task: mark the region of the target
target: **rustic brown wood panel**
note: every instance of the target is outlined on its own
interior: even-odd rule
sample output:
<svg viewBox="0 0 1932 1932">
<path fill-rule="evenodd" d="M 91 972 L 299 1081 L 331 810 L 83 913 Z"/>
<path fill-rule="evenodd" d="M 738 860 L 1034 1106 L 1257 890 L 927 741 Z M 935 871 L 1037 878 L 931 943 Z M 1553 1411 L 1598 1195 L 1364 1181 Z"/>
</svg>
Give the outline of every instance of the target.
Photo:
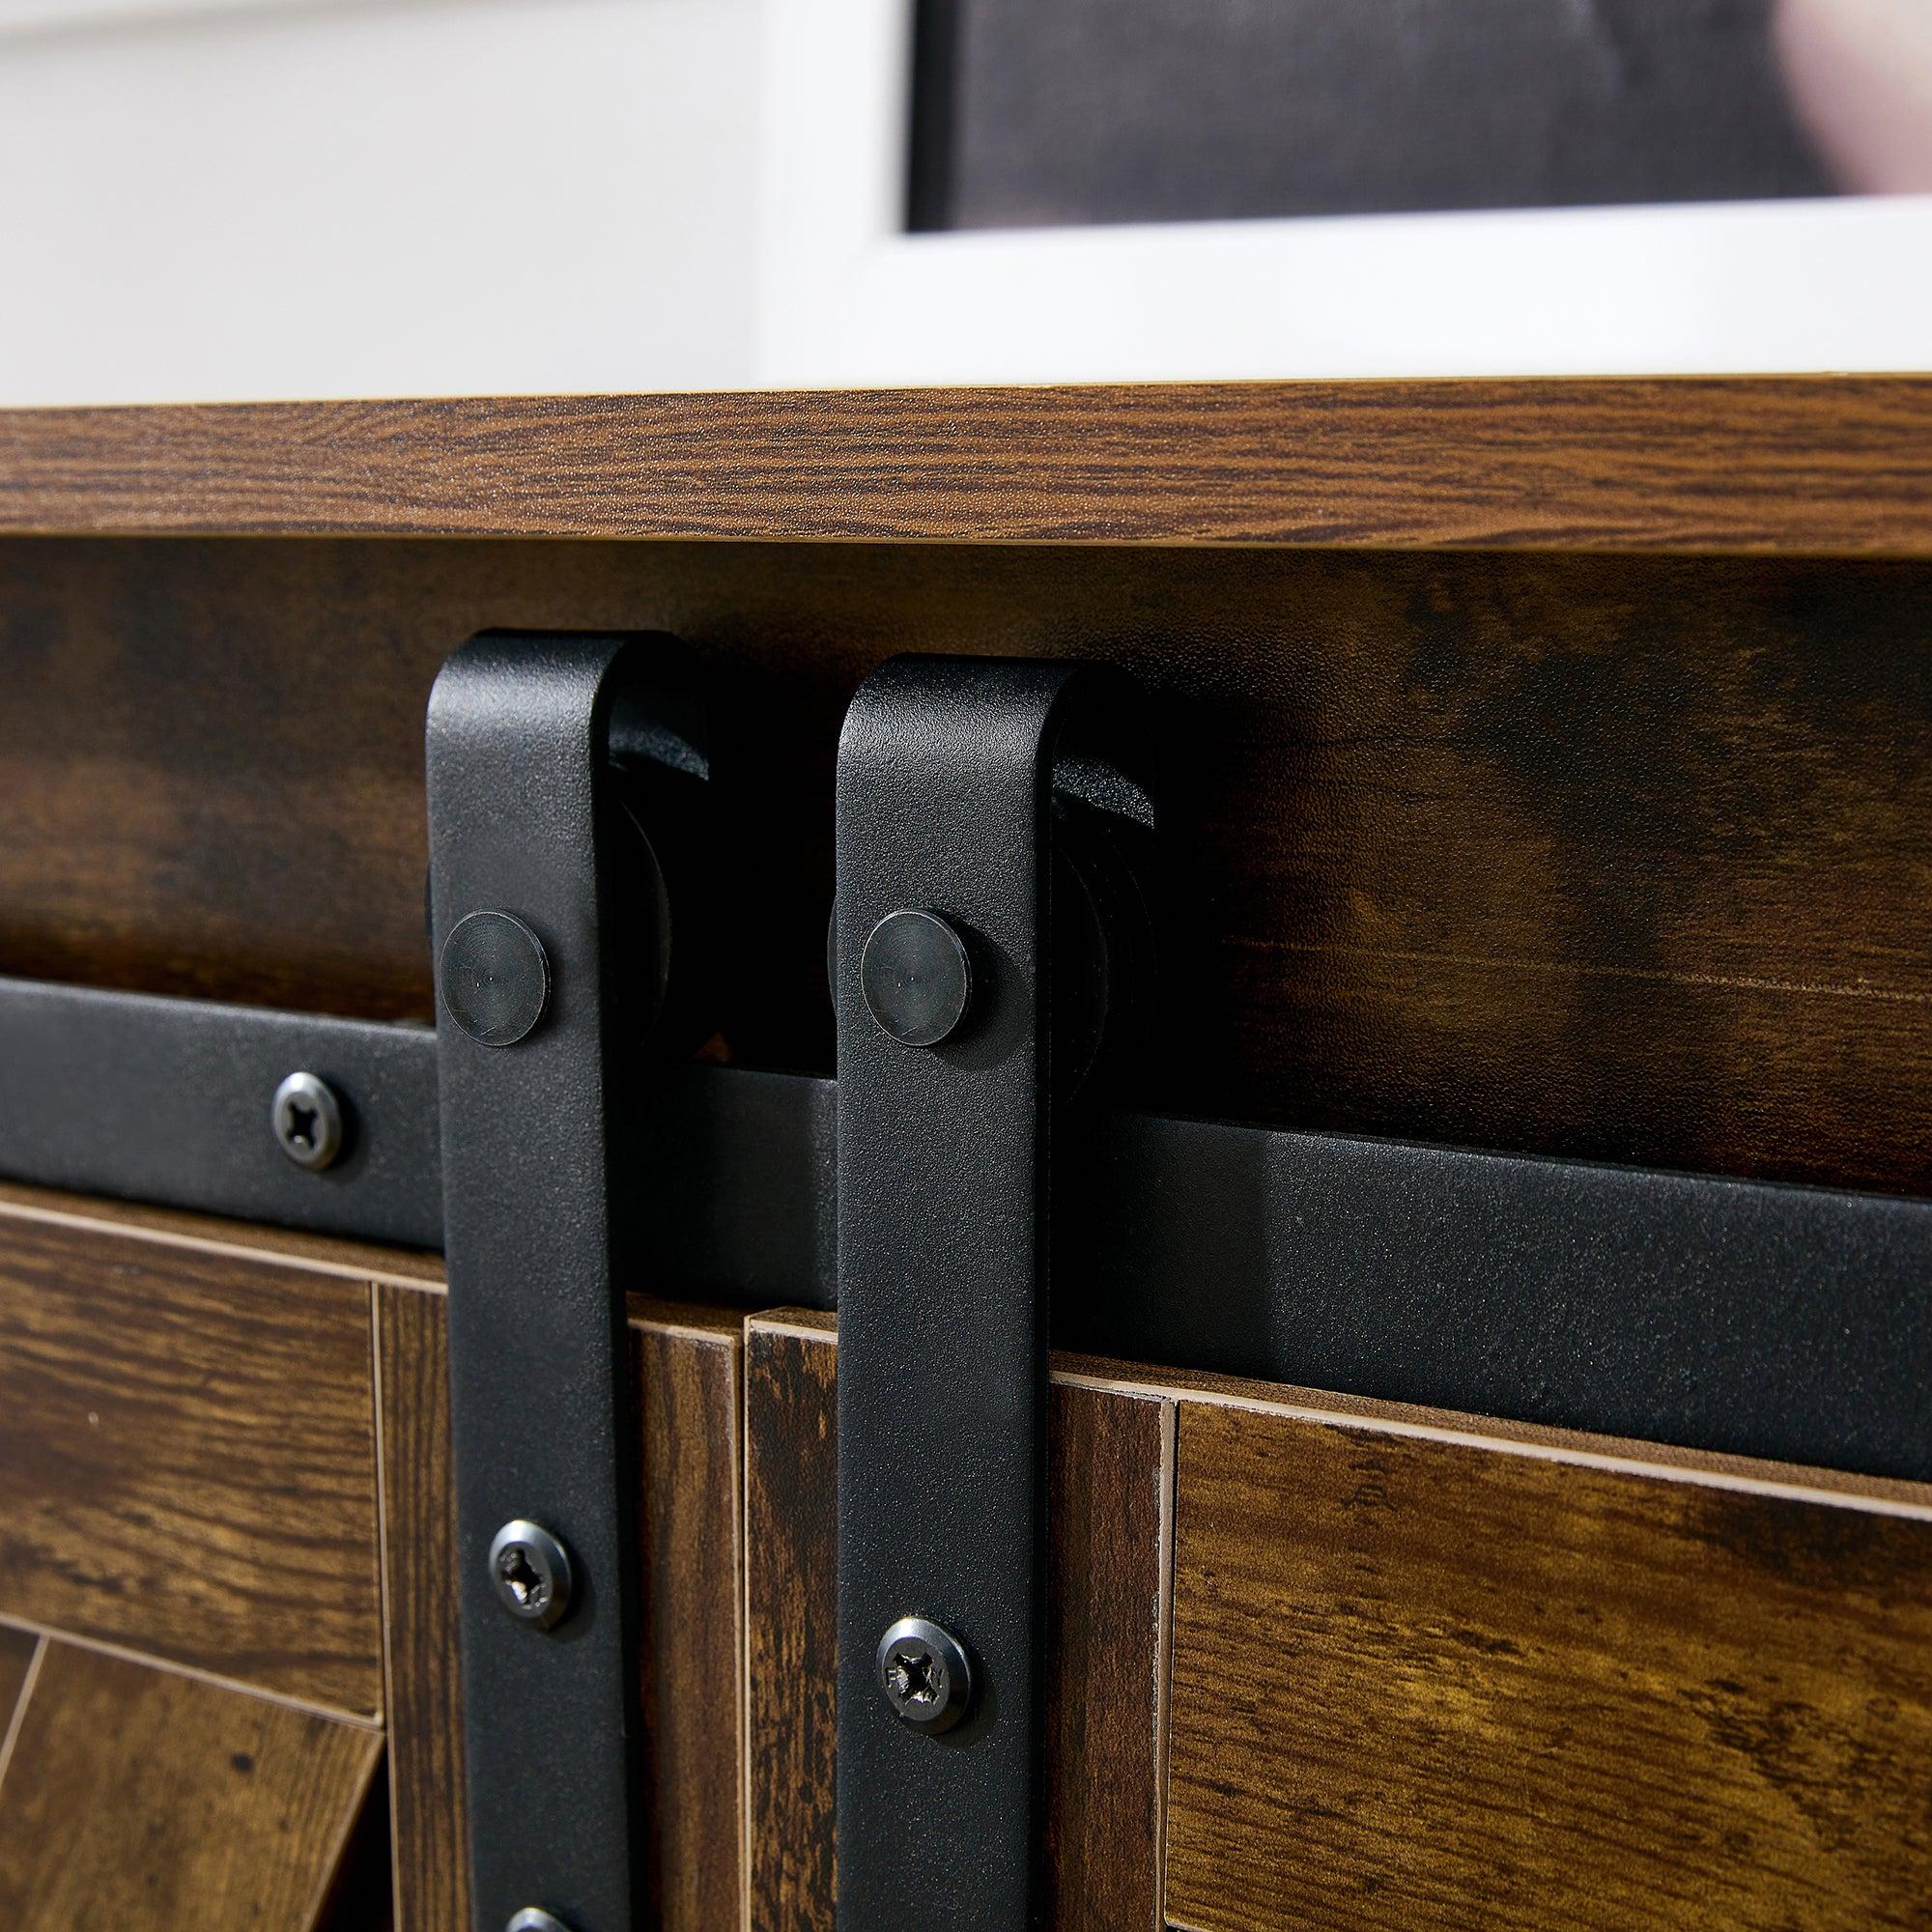
<svg viewBox="0 0 1932 1932">
<path fill-rule="evenodd" d="M 746 1063 L 830 1067 L 822 940 L 831 893 L 831 776 L 841 709 L 867 669 L 901 648 L 1113 657 L 1145 678 L 1171 731 L 1164 1019 L 1130 1097 L 1185 1111 L 1789 1179 L 1932 1191 L 1932 953 L 1917 942 L 1932 882 L 1932 569 L 1916 563 L 954 547 L 19 541 L 0 548 L 0 971 L 387 1016 L 429 1013 L 420 720 L 437 663 L 481 626 L 665 626 L 688 637 L 717 685 L 725 861 L 714 1018 Z"/>
<path fill-rule="evenodd" d="M 889 538 L 1733 550 L 1927 554 L 1932 529 L 1932 384 L 1911 376 L 1848 378 L 1276 384 L 462 400 L 35 412 L 0 414 L 0 527 L 34 531 Z"/>
<path fill-rule="evenodd" d="M 1502 1923 L 1582 1932 L 1634 1926 L 1860 1928 L 1923 1926 L 1932 1879 L 1932 1510 L 1890 1502 L 1882 1507 L 1675 1467 L 1583 1461 L 1548 1445 L 1535 1454 L 1245 1404 L 1179 1403 L 1167 1910 L 1177 1924 L 1208 1932 L 1261 1932 L 1282 1926 L 1479 1932 Z"/>
<path fill-rule="evenodd" d="M 10 1736 L 20 1694 L 26 1684 L 40 1638 L 36 1633 L 0 1626 L 0 1774 L 4 1774 L 6 1740 Z"/>
<path fill-rule="evenodd" d="M 397 1932 L 465 1932 L 469 1925 L 467 1856 L 463 1840 L 464 1775 L 445 1305 L 441 1293 L 384 1284 L 373 1290 L 380 1401 L 379 1412 L 392 1847 Z"/>
<path fill-rule="evenodd" d="M 1056 1385 L 1050 1399 L 1048 1661 L 1049 1680 L 1045 1923 L 1089 1932 L 1124 1932 L 1160 1923 L 1167 1598 L 1165 1520 L 1173 1409 L 1164 1400 L 1080 1386 Z"/>
<path fill-rule="evenodd" d="M 55 1641 L 43 1659 L 0 1784 L 0 1899 L 6 1899 L 8 1925 L 23 1932 L 205 1932 L 209 1926 L 255 1926 L 299 1932 L 316 1921 L 382 1750 L 381 1733 L 210 1683 Z"/>
<path fill-rule="evenodd" d="M 649 1865 L 656 1920 L 665 1932 L 729 1932 L 742 1918 L 741 1565 L 740 1321 L 706 1310 L 686 1310 L 634 1321 L 631 1332 L 642 1427 L 643 1697 L 654 1828 Z"/>
<path fill-rule="evenodd" d="M 296 1699 L 373 1719 L 383 1708 L 370 1350 L 366 1287 L 248 1258 L 144 1240 L 132 1233 L 0 1214 L 0 1458 L 9 1500 L 0 1528 L 0 1615 L 148 1653 Z"/>
<path fill-rule="evenodd" d="M 835 1901 L 832 1783 L 836 1759 L 836 1350 L 817 1333 L 770 1326 L 755 1318 L 747 1323 L 745 1348 L 746 1757 L 748 1779 L 748 1932 L 831 1932 Z"/>
<path fill-rule="evenodd" d="M 739 1668 L 739 1321 L 727 1314 L 634 1301 L 632 1334 L 643 1429 L 641 1516 L 645 1622 L 641 1678 L 651 1796 L 653 1921 L 667 1932 L 710 1932 L 738 1923 L 742 1875 L 740 1728 L 735 1706 Z M 390 1285 L 375 1291 L 382 1382 L 382 1451 L 397 1909 L 400 1932 L 443 1932 L 469 1924 L 453 1513 L 448 1439 L 446 1302 L 442 1293 Z"/>
<path fill-rule="evenodd" d="M 1161 1672 L 1164 1666 L 1163 1525 L 1169 1407 L 1157 1395 L 1055 1383 L 1051 1397 L 1047 1829 L 1045 1923 L 1065 1932 L 1126 1932 L 1159 1925 Z M 836 1730 L 836 1330 L 822 1319 L 754 1317 L 746 1327 L 746 1605 L 751 1932 L 831 1932 L 836 1892 L 832 1823 Z"/>
<path fill-rule="evenodd" d="M 126 1231 L 151 1244 L 216 1255 L 237 1262 L 256 1261 L 347 1280 L 365 1287 L 373 1282 L 442 1284 L 442 1257 L 433 1253 L 373 1246 L 365 1242 L 239 1221 L 230 1218 L 0 1180 L 0 1216 L 96 1233 Z"/>
</svg>

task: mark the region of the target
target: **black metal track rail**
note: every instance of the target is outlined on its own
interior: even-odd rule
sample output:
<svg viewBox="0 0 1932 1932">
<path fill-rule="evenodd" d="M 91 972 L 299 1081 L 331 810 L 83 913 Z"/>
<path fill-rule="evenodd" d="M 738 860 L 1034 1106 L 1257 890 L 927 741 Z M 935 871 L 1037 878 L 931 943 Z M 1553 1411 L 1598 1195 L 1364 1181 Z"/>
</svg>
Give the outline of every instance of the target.
<svg viewBox="0 0 1932 1932">
<path fill-rule="evenodd" d="M 8 979 L 0 981 L 0 1174 L 40 1184 L 410 1246 L 441 1248 L 442 1215 L 435 1033 L 431 1031 Z M 271 1127 L 271 1102 L 281 1080 L 298 1068 L 319 1075 L 341 1097 L 345 1117 L 343 1152 L 327 1170 L 311 1171 L 290 1162 Z"/>
<path fill-rule="evenodd" d="M 1055 1341 L 1129 1359 L 1235 1374 L 1720 1451 L 1932 1482 L 1932 1203 L 1120 1113 L 1066 1124 L 1056 1171 Z M 22 1181 L 408 1246 L 441 1245 L 434 1034 L 427 1031 L 0 979 L 0 1174 Z M 652 1086 L 643 1131 L 653 1179 L 640 1198 L 644 1276 L 664 1292 L 740 1305 L 836 1306 L 835 1084 L 827 1080 L 696 1065 Z M 292 1165 L 270 1132 L 270 1099 L 283 1076 L 300 1067 L 327 1077 L 349 1117 L 342 1159 L 320 1174 Z"/>
</svg>

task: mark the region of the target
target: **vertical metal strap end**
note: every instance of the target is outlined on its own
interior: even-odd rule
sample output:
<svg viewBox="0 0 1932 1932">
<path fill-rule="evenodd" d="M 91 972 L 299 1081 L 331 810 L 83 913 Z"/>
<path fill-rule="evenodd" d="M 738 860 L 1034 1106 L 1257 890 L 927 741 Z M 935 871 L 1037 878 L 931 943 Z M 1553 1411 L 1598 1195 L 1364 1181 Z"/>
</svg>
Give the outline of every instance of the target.
<svg viewBox="0 0 1932 1932">
<path fill-rule="evenodd" d="M 624 1189 L 636 1187 L 624 1139 L 639 1111 L 627 1070 L 663 1000 L 664 935 L 641 931 L 664 901 L 664 876 L 622 794 L 618 765 L 651 748 L 639 718 L 639 685 L 666 654 L 628 639 L 485 635 L 451 657 L 431 695 L 427 740 L 440 1107 L 471 1892 L 477 1932 L 542 1925 L 577 1932 L 630 1932 L 643 1889 L 638 1690 L 637 1444 L 624 1303 Z"/>
<path fill-rule="evenodd" d="M 1055 754 L 1094 673 L 1041 662 L 899 658 L 879 668 L 855 696 L 841 738 L 838 775 L 836 954 L 838 1063 L 838 1916 L 840 1932 L 995 1932 L 1030 1924 L 1037 1902 L 1040 1849 L 1049 1151 L 1053 1086 Z"/>
</svg>

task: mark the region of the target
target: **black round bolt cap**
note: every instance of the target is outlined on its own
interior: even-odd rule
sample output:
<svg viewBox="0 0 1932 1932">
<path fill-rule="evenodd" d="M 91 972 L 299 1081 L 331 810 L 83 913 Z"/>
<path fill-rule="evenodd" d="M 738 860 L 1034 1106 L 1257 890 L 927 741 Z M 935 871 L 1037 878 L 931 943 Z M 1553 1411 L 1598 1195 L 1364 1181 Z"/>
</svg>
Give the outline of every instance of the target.
<svg viewBox="0 0 1932 1932">
<path fill-rule="evenodd" d="M 879 1027 L 891 1037 L 909 1047 L 934 1047 L 955 1032 L 965 1017 L 972 999 L 971 960 L 963 939 L 943 917 L 928 911 L 898 910 L 889 915 L 869 934 L 861 960 L 861 984 L 867 1004 Z"/>
<path fill-rule="evenodd" d="M 550 972 L 546 951 L 535 933 L 518 918 L 502 911 L 480 911 L 466 916 L 450 931 L 442 948 L 439 977 L 443 1006 L 461 1029 L 479 1043 L 496 1048 L 511 1045 L 527 1037 L 542 1019 L 550 991 Z"/>
</svg>

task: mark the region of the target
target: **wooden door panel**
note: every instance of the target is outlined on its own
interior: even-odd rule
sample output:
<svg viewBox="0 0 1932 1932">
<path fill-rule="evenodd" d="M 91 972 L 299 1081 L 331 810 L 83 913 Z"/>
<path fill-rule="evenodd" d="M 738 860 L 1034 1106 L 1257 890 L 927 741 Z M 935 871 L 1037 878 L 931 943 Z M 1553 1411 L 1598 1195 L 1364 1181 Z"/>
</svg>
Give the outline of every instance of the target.
<svg viewBox="0 0 1932 1932">
<path fill-rule="evenodd" d="M 836 1348 L 823 1328 L 802 1322 L 794 1329 L 755 1320 L 748 1323 L 745 1371 L 746 1618 L 749 1932 L 822 1932 L 831 1927 L 834 1902 L 833 1783 L 836 1762 Z"/>
<path fill-rule="evenodd" d="M 307 1932 L 327 1901 L 345 1844 L 382 1755 L 382 1732 L 163 1668 L 46 1638 L 0 1776 L 0 1891 L 10 1927 L 28 1932 L 203 1932 L 210 1926 L 249 1925 L 270 1932 Z"/>
<path fill-rule="evenodd" d="M 40 1642 L 38 1635 L 29 1631 L 0 1626 L 0 1770 L 4 1770 L 6 1750 L 5 1741 L 11 1734 L 14 1721 Z"/>
<path fill-rule="evenodd" d="M 1056 1529 L 1048 1562 L 1046 1923 L 1060 1932 L 1126 1932 L 1159 1925 L 1160 1789 L 1166 1504 L 1171 1464 L 1171 1406 L 1155 1392 L 1099 1387 L 1061 1376 L 1052 1391 L 1049 1508 Z M 834 1856 L 836 1548 L 836 1328 L 829 1318 L 791 1314 L 753 1318 L 746 1325 L 746 1545 L 750 1932 L 831 1932 L 836 1886 Z"/>
<path fill-rule="evenodd" d="M 165 1932 L 221 1922 L 302 1932 L 319 1923 L 371 1932 L 386 1923 L 382 1664 L 369 1279 L 412 1259 L 214 1221 L 10 1187 L 0 1193 L 0 1892 L 11 1925 Z"/>
<path fill-rule="evenodd" d="M 8 1506 L 0 1516 L 0 1617 L 119 1646 L 369 1721 L 384 1705 L 367 1286 L 201 1243 L 153 1239 L 134 1229 L 0 1210 L 0 1462 Z"/>
<path fill-rule="evenodd" d="M 391 1796 L 397 1932 L 459 1932 L 469 1925 L 467 1851 L 463 1837 L 464 1774 L 445 1308 L 441 1293 L 381 1284 L 374 1290 L 381 1454 Z"/>
<path fill-rule="evenodd" d="M 1298 1392 L 1055 1358 L 1047 1901 L 1053 1926 L 1324 1927 L 1885 1926 L 1918 1923 L 1932 1867 L 1932 1501 L 1922 1490 L 1614 1444 Z M 290 1439 L 329 1445 L 325 1469 L 375 1468 L 360 1389 L 378 1390 L 397 1893 L 404 1926 L 456 1932 L 466 1919 L 442 1298 L 428 1269 L 336 1245 L 323 1258 L 262 1251 L 261 1235 L 120 1211 L 40 1210 L 0 1202 L 0 1292 L 21 1400 L 47 1427 L 21 1470 L 64 1469 L 75 1511 L 24 1512 L 61 1527 L 103 1508 L 128 1549 L 153 1523 L 144 1483 L 226 1498 L 210 1548 L 277 1547 L 319 1451 L 286 1460 L 260 1419 L 292 1376 L 279 1346 L 240 1347 L 261 1325 L 305 1341 L 311 1409 Z M 656 1923 L 684 1932 L 729 1926 L 831 1925 L 836 1330 L 829 1318 L 637 1307 L 632 1325 L 644 1432 L 645 1713 L 651 1743 Z M 218 1648 L 234 1687 L 180 1670 L 181 1617 L 144 1605 L 79 1644 L 0 1625 L 0 1708 L 16 1707 L 0 1777 L 0 1838 L 23 1789 L 76 1781 L 91 1750 L 101 1804 L 166 1886 L 227 1842 L 215 1885 L 284 1887 L 295 1925 L 339 1857 L 381 1742 L 372 1725 L 244 1692 L 287 1606 L 248 1605 L 255 1649 Z M 197 1757 L 156 1797 L 162 1733 L 208 1734 L 317 1723 L 316 1785 L 257 1779 L 261 1818 L 230 1831 L 228 1774 Z M 35 1825 L 0 1854 L 0 1880 L 70 1907 L 79 1895 L 36 1863 L 43 1840 L 99 1864 L 102 1898 L 122 1900 L 111 1860 Z M 115 1596 L 68 1546 L 43 1545 L 76 1623 Z M 116 1457 L 82 1453 L 73 1420 L 138 1395 L 146 1433 L 114 1419 Z M 94 1321 L 157 1311 L 151 1343 L 87 1343 Z M 367 1314 L 373 1285 L 375 1355 L 342 1348 L 341 1295 Z M 94 1714 L 95 1738 L 46 1730 L 54 1699 Z M 260 1506 L 236 1473 L 235 1433 L 258 1445 Z M 84 1647 L 148 1644 L 163 1670 Z M 306 1668 L 339 1671 L 354 1646 L 321 1644 Z M 185 1420 L 161 1399 L 193 1381 Z"/>
<path fill-rule="evenodd" d="M 1281 1405 L 1277 1390 L 1246 1403 L 1182 1401 L 1179 1408 L 1168 1906 L 1174 1923 L 1207 1932 L 1259 1932 L 1284 1924 L 1355 1932 L 1476 1932 L 1501 1924 L 1587 1932 L 1643 1926 L 1857 1928 L 1924 1925 L 1932 1884 L 1932 1507 L 1902 1486 L 1857 1486 L 1635 1448 L 1597 1455 L 1574 1438 L 1484 1439 L 1482 1423 L 1428 1428 Z"/>
<path fill-rule="evenodd" d="M 742 1873 L 739 1400 L 741 1319 L 735 1315 L 634 1301 L 630 1335 L 643 1434 L 640 1512 L 644 1617 L 641 1677 L 648 1774 L 650 1923 L 664 1932 L 725 1932 L 738 1924 Z M 379 1346 L 398 1932 L 460 1932 L 469 1919 L 445 1296 L 436 1288 L 386 1283 L 375 1289 Z"/>
<path fill-rule="evenodd" d="M 630 1327 L 641 1423 L 642 1682 L 652 1838 L 647 1850 L 657 1925 L 665 1932 L 736 1932 L 743 1886 L 742 1646 L 741 1319 L 735 1316 L 639 1305 Z"/>
</svg>

